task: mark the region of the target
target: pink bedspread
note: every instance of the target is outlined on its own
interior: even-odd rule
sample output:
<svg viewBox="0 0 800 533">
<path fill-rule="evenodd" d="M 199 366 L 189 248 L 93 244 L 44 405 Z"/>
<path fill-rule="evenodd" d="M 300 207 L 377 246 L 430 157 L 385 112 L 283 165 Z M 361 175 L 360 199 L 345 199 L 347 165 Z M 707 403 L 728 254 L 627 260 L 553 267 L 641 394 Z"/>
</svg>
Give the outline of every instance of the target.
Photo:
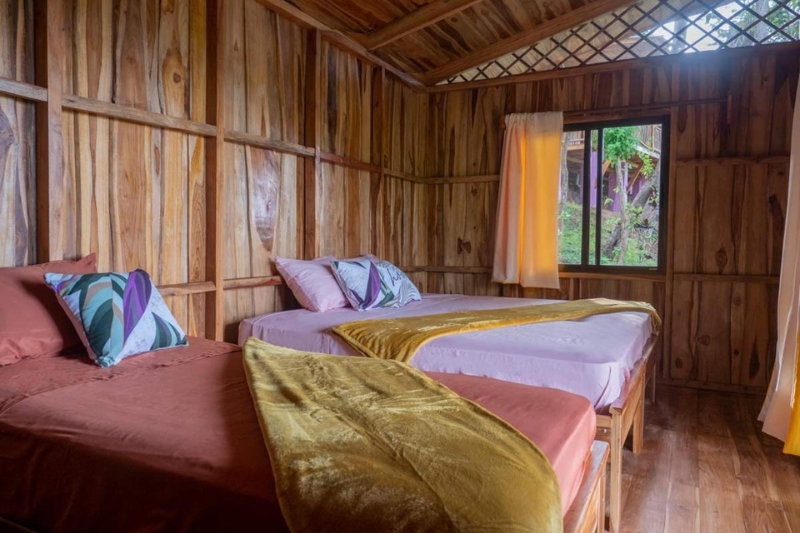
<svg viewBox="0 0 800 533">
<path fill-rule="evenodd" d="M 455 335 L 437 339 L 424 346 L 412 360 L 412 365 L 425 371 L 483 376 L 516 383 L 555 388 L 584 396 L 602 413 L 620 396 L 631 370 L 640 357 L 652 331 L 649 316 L 642 313 L 617 313 L 592 317 L 578 321 L 542 323 Z M 239 342 L 243 343 L 251 335 L 271 343 L 300 350 L 342 355 L 354 355 L 355 351 L 330 330 L 333 326 L 350 321 L 444 313 L 461 310 L 493 309 L 555 302 L 546 300 L 452 295 L 424 295 L 423 300 L 398 309 L 386 309 L 360 312 L 348 307 L 318 314 L 302 309 L 249 318 L 240 324 Z"/>
<path fill-rule="evenodd" d="M 129 358 L 111 369 L 101 369 L 84 358 L 53 357 L 28 360 L 0 368 L 0 517 L 42 532 L 78 533 L 101 532 L 283 532 L 287 531 L 277 502 L 271 469 L 242 366 L 239 347 L 192 338 L 189 347 L 170 349 Z M 540 447 L 552 463 L 560 484 L 565 511 L 572 502 L 583 475 L 584 462 L 595 435 L 596 416 L 586 399 L 559 391 L 515 385 L 470 376 L 434 374 L 428 375 L 512 424 Z"/>
</svg>

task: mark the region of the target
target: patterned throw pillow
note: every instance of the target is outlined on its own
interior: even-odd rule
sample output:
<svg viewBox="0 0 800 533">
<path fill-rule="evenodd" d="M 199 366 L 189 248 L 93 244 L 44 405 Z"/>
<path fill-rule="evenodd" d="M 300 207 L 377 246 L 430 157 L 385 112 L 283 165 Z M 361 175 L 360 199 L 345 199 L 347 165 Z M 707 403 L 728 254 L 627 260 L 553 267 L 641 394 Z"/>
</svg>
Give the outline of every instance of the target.
<svg viewBox="0 0 800 533">
<path fill-rule="evenodd" d="M 376 265 L 380 274 L 383 287 L 393 295 L 393 299 L 379 307 L 402 307 L 412 302 L 421 300 L 421 296 L 418 289 L 403 271 L 388 261 L 379 261 Z"/>
<path fill-rule="evenodd" d="M 105 273 L 78 275 L 58 274 L 45 274 L 45 280 L 59 297 L 65 308 L 71 312 L 91 358 L 103 368 L 117 364 L 124 358 L 149 351 L 188 344 L 186 337 L 146 272 L 138 269 L 129 273 Z"/>
<path fill-rule="evenodd" d="M 376 263 L 366 257 L 357 260 L 335 261 L 331 262 L 332 271 L 343 292 L 353 308 L 362 311 L 378 308 L 399 307 L 420 298 L 418 290 L 402 271 L 390 263 L 385 261 Z"/>
</svg>

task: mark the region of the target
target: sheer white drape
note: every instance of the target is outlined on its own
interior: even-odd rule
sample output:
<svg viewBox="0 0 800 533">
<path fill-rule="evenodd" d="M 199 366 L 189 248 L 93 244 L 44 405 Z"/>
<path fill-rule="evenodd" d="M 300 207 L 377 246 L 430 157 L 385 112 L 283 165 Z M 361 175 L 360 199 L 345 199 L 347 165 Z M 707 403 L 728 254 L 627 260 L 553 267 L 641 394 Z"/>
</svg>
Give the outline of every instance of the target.
<svg viewBox="0 0 800 533">
<path fill-rule="evenodd" d="M 800 332 L 800 127 L 800 90 L 796 99 L 794 111 L 791 147 L 791 159 L 789 173 L 789 191 L 787 203 L 778 304 L 778 337 L 776 361 L 766 399 L 759 418 L 764 421 L 763 431 L 786 442 L 793 410 L 797 370 L 798 336 Z M 800 437 L 800 425 L 797 429 Z M 791 453 L 799 453 L 799 449 Z"/>
</svg>

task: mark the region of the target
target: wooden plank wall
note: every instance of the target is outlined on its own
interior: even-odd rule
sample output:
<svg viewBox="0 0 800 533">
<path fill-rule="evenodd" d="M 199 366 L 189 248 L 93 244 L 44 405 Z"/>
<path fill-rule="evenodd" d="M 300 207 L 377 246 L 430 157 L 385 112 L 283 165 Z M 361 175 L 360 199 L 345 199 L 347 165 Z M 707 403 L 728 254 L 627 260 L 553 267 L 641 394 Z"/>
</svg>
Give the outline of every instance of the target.
<svg viewBox="0 0 800 533">
<path fill-rule="evenodd" d="M 410 88 L 368 57 L 338 48 L 342 40 L 273 12 L 256 0 L 41 0 L 0 0 L 0 267 L 98 252 L 101 269 L 146 268 L 162 288 L 179 321 L 193 334 L 235 340 L 240 319 L 297 305 L 274 271 L 274 256 L 357 255 L 369 251 L 405 267 L 423 291 L 558 298 L 603 296 L 651 301 L 665 317 L 662 380 L 713 388 L 763 390 L 774 359 L 776 298 L 786 197 L 790 125 L 799 64 L 797 48 L 763 48 L 743 53 L 646 63 L 492 87 L 422 91 Z M 503 121 L 506 113 L 558 110 L 625 115 L 618 107 L 662 103 L 671 119 L 673 148 L 670 188 L 671 226 L 667 274 L 642 277 L 566 275 L 559 291 L 524 290 L 490 283 Z M 730 95 L 730 104 L 689 104 L 698 99 L 724 99 Z"/>
<path fill-rule="evenodd" d="M 0 95 L 0 256 L 0 265 L 13 266 L 29 264 L 35 256 L 36 239 L 35 170 L 34 137 L 30 134 L 34 129 L 35 110 L 32 102 Z M 21 82 L 34 83 L 32 23 L 33 0 L 7 2 L 0 5 L 0 76 Z"/>
<path fill-rule="evenodd" d="M 146 269 L 161 288 L 178 320 L 191 334 L 236 340 L 241 319 L 297 305 L 274 270 L 274 256 L 302 257 L 308 252 L 351 257 L 380 249 L 400 258 L 418 225 L 413 194 L 424 148 L 415 122 L 425 99 L 366 58 L 336 47 L 342 36 L 326 36 L 301 21 L 280 16 L 256 0 L 36 0 L 0 0 L 0 267 L 98 253 L 100 270 Z M 384 225 L 383 204 L 406 214 L 403 223 Z M 397 133 L 384 130 L 386 124 L 396 125 Z M 390 177 L 391 170 L 408 173 Z"/>
<path fill-rule="evenodd" d="M 647 66 L 505 85 L 429 94 L 425 165 L 425 224 L 427 264 L 427 291 L 555 298 L 607 297 L 651 301 L 665 318 L 662 380 L 703 387 L 754 391 L 766 388 L 774 360 L 776 300 L 785 210 L 792 110 L 800 63 L 797 47 L 789 50 L 761 50 L 749 53 L 657 62 Z M 533 290 L 490 283 L 502 138 L 501 125 L 506 113 L 520 112 L 592 110 L 586 117 L 569 116 L 571 121 L 598 120 L 606 108 L 615 118 L 626 115 L 612 108 L 663 103 L 671 120 L 673 144 L 670 201 L 674 214 L 667 274 L 643 277 L 576 275 L 562 278 L 562 291 Z M 724 99 L 730 95 L 730 104 L 684 105 L 699 99 Z M 778 156 L 761 163 L 761 157 Z"/>
<path fill-rule="evenodd" d="M 205 280 L 204 142 L 201 136 L 106 117 L 75 110 L 63 111 L 62 122 L 64 170 L 58 188 L 64 195 L 52 199 L 62 214 L 59 226 L 51 229 L 51 257 L 77 257 L 97 252 L 99 269 L 125 271 L 143 267 L 158 285 L 182 284 Z M 205 122 L 205 64 L 206 42 L 204 27 L 191 27 L 205 17 L 205 3 L 181 0 L 168 4 L 133 2 L 116 8 L 113 1 L 59 3 L 63 13 L 61 85 L 66 101 L 71 95 L 181 119 Z M 167 300 L 176 318 L 192 332 L 203 331 L 204 297 L 172 296 Z"/>
</svg>

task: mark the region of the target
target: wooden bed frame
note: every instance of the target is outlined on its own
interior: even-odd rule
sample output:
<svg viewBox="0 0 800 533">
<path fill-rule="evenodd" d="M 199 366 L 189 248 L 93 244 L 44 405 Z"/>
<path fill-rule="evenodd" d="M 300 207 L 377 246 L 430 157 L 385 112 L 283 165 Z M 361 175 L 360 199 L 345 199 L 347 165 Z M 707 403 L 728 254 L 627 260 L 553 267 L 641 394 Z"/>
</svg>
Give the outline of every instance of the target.
<svg viewBox="0 0 800 533">
<path fill-rule="evenodd" d="M 563 533 L 604 533 L 605 522 L 604 518 L 606 503 L 606 476 L 609 453 L 609 444 L 595 440 L 585 461 L 584 475 L 581 484 L 570 509 L 564 518 Z M 38 533 L 31 530 L 0 517 L 0 533 Z"/>
<path fill-rule="evenodd" d="M 652 355 L 658 336 L 657 334 L 651 336 L 644 348 L 642 356 L 633 369 L 620 397 L 611 404 L 608 414 L 598 414 L 596 439 L 608 443 L 610 447 L 610 457 L 608 463 L 610 471 L 609 502 L 609 532 L 615 533 L 619 531 L 621 516 L 621 473 L 622 451 L 628 436 L 632 432 L 632 451 L 638 454 L 642 449 L 644 425 L 644 411 L 645 391 L 648 381 L 651 385 L 651 399 L 655 402 L 655 360 Z"/>
<path fill-rule="evenodd" d="M 583 480 L 570 509 L 564 518 L 564 533 L 605 533 L 606 482 L 607 465 L 609 456 L 609 446 L 606 442 L 594 441 L 586 460 Z"/>
</svg>

